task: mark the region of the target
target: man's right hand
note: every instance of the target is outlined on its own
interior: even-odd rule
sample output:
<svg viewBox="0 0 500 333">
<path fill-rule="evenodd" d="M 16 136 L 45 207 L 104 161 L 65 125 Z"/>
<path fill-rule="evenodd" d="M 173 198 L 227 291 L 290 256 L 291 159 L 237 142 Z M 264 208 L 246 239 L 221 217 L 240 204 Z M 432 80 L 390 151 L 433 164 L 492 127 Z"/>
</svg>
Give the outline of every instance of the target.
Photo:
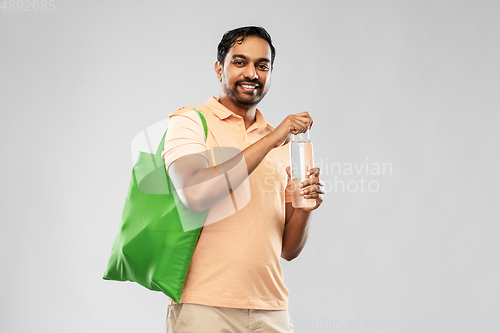
<svg viewBox="0 0 500 333">
<path fill-rule="evenodd" d="M 231 176 L 231 188 L 234 192 L 255 169 L 272 149 L 287 143 L 292 134 L 304 133 L 311 128 L 313 121 L 307 112 L 289 115 L 270 133 L 245 149 L 234 157 L 222 163 L 217 165 L 217 174 L 214 167 L 210 167 L 207 159 L 198 154 L 194 154 L 182 157 L 171 163 L 168 173 L 184 206 L 194 212 L 200 212 L 213 206 L 225 198 L 228 194 L 227 180 L 224 174 L 229 172 Z"/>
<path fill-rule="evenodd" d="M 313 121 L 311 117 L 308 112 L 301 112 L 303 113 L 292 114 L 288 115 L 272 132 L 267 135 L 267 138 L 270 139 L 273 144 L 274 148 L 276 148 L 286 144 L 291 140 L 291 134 L 295 134 L 304 133 L 312 127 Z"/>
</svg>

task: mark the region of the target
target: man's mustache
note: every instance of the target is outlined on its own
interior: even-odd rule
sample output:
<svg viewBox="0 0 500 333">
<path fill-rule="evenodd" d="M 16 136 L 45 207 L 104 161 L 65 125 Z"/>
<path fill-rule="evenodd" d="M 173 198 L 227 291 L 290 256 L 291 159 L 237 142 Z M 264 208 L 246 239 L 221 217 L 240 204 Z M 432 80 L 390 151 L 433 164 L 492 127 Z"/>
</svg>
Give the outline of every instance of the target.
<svg viewBox="0 0 500 333">
<path fill-rule="evenodd" d="M 260 86 L 259 82 L 257 81 L 259 80 L 241 80 L 236 82 L 235 81 L 235 85 L 237 85 L 243 83 L 251 83 L 256 84 Z"/>
</svg>

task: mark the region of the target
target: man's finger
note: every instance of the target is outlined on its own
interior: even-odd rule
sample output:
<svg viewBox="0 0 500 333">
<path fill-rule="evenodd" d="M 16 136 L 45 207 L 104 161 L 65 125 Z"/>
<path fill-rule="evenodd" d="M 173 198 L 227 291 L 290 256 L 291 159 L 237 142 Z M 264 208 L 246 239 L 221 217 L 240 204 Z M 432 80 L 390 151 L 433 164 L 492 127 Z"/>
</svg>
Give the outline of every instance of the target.
<svg viewBox="0 0 500 333">
<path fill-rule="evenodd" d="M 307 176 L 314 174 L 315 176 L 319 176 L 320 174 L 320 168 L 313 168 L 307 171 L 309 172 L 306 173 L 306 177 Z"/>
</svg>

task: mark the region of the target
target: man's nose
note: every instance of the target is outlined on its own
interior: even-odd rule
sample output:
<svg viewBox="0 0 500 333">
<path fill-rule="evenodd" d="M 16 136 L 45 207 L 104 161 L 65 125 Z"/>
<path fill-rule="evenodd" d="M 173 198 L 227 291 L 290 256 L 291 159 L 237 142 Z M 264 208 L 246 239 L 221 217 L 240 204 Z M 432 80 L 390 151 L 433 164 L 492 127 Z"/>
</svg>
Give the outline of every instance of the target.
<svg viewBox="0 0 500 333">
<path fill-rule="evenodd" d="M 258 75 L 256 70 L 254 66 L 250 65 L 245 67 L 244 76 L 249 79 L 251 80 L 258 79 Z"/>
</svg>

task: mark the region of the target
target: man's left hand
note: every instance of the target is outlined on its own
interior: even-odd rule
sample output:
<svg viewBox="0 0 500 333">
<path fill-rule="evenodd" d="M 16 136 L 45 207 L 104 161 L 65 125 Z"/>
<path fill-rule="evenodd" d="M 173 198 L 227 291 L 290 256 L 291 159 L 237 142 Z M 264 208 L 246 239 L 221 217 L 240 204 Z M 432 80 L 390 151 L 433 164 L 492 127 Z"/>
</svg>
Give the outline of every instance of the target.
<svg viewBox="0 0 500 333">
<path fill-rule="evenodd" d="M 320 168 L 311 168 L 306 174 L 307 179 L 301 183 L 300 187 L 301 189 L 300 195 L 307 199 L 315 199 L 317 204 L 313 207 L 309 207 L 299 208 L 305 211 L 311 211 L 317 209 L 321 205 L 325 198 L 325 186 L 324 182 L 320 178 Z M 290 171 L 290 167 L 286 167 L 286 171 L 289 177 L 291 176 Z"/>
</svg>

